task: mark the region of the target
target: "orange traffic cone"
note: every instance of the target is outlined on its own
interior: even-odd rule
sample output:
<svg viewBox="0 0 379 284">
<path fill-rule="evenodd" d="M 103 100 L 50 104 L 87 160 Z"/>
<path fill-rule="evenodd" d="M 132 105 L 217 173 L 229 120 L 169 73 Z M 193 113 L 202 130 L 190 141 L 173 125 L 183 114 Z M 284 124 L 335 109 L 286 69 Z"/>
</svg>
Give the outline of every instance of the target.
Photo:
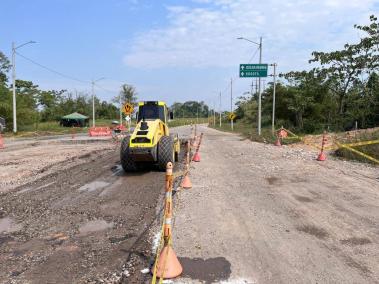
<svg viewBox="0 0 379 284">
<path fill-rule="evenodd" d="M 326 133 L 325 130 L 323 136 L 322 141 L 321 150 L 317 158 L 318 161 L 325 161 L 326 159 L 326 154 L 324 152 L 324 147 L 326 143 L 327 139 L 326 137 Z"/>
<path fill-rule="evenodd" d="M 174 278 L 178 276 L 182 273 L 183 269 L 171 245 L 172 239 L 172 229 L 171 225 L 172 219 L 172 197 L 173 175 L 173 166 L 171 162 L 168 162 L 166 169 L 166 186 L 165 190 L 166 194 L 165 207 L 165 215 L 163 231 L 164 245 L 155 264 L 152 269 L 153 277 L 153 281 L 155 281 L 157 277 L 161 278 L 166 279 Z"/>
<path fill-rule="evenodd" d="M 321 151 L 317 158 L 318 161 L 325 161 L 326 160 L 326 156 L 324 152 L 325 151 Z"/>
<path fill-rule="evenodd" d="M 193 157 L 192 161 L 196 162 L 200 162 L 200 155 L 198 151 L 196 151 Z"/>
<path fill-rule="evenodd" d="M 276 142 L 273 144 L 276 146 L 282 146 L 281 143 L 280 138 L 278 135 Z"/>
<path fill-rule="evenodd" d="M 181 187 L 185 189 L 189 189 L 192 188 L 192 184 L 190 179 L 188 175 L 188 172 L 184 177 L 181 183 Z"/>
<path fill-rule="evenodd" d="M 186 161 L 185 168 L 185 174 L 183 179 L 181 183 L 181 188 L 188 189 L 192 188 L 192 184 L 189 177 L 189 172 L 190 156 L 190 152 L 191 150 L 190 145 L 190 141 L 187 141 L 186 146 L 187 144 L 187 149 L 185 163 Z"/>
<path fill-rule="evenodd" d="M 0 149 L 5 148 L 4 143 L 3 137 L 2 136 L 0 132 Z"/>
<path fill-rule="evenodd" d="M 166 245 L 162 250 L 159 257 L 157 265 L 157 274 L 156 272 L 157 277 L 161 278 L 168 279 L 174 278 L 178 276 L 182 273 L 183 269 L 173 249 L 170 245 Z"/>
<path fill-rule="evenodd" d="M 199 140 L 196 147 L 196 151 L 193 157 L 192 161 L 196 162 L 200 162 L 200 156 L 199 152 L 200 146 L 202 141 L 203 133 L 201 133 Z"/>
</svg>

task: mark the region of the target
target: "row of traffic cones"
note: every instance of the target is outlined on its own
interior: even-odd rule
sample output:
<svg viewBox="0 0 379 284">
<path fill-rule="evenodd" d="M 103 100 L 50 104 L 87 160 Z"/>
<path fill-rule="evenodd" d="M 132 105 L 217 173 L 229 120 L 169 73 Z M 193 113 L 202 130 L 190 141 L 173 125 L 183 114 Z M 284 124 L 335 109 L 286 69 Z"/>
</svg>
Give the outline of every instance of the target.
<svg viewBox="0 0 379 284">
<path fill-rule="evenodd" d="M 163 232 L 164 245 L 160 252 L 155 264 L 152 269 L 153 277 L 153 282 L 155 282 L 157 277 L 163 279 L 169 279 L 177 277 L 182 273 L 183 269 L 172 247 L 172 229 L 171 225 L 172 215 L 172 196 L 173 174 L 173 166 L 171 162 L 168 162 L 166 170 L 166 185 L 165 216 Z M 192 183 L 189 177 L 189 173 L 191 158 L 190 160 L 191 147 L 194 140 L 196 143 L 196 151 L 192 159 L 195 162 L 200 162 L 200 156 L 199 151 L 202 140 L 203 134 L 202 132 L 197 142 L 197 136 L 194 134 L 194 139 L 190 139 L 186 144 L 185 172 L 180 186 L 184 189 L 188 189 L 192 188 Z M 196 125 L 195 127 L 195 134 L 196 134 Z"/>
</svg>

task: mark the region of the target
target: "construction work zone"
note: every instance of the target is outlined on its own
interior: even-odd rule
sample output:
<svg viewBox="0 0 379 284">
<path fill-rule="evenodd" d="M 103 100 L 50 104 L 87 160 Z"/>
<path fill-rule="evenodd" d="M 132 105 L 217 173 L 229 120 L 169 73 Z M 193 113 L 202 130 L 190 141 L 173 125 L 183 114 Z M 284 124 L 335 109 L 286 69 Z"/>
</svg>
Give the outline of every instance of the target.
<svg viewBox="0 0 379 284">
<path fill-rule="evenodd" d="M 0 208 L 0 264 L 0 283 L 147 283 L 152 281 L 190 284 L 213 283 L 376 283 L 379 276 L 377 261 L 379 256 L 377 227 L 379 215 L 377 204 L 379 191 L 377 166 L 330 158 L 325 162 L 315 162 L 319 152 L 299 144 L 280 147 L 254 142 L 232 133 L 222 132 L 197 124 L 195 136 L 195 127 L 185 126 L 173 129 L 183 142 L 179 162 L 165 174 L 154 168 L 129 174 L 122 169 L 119 155 L 109 137 L 90 137 L 78 133 L 74 140 L 68 135 L 50 140 L 14 140 L 6 138 L 6 148 L 1 151 L 0 195 L 3 202 Z M 200 163 L 193 162 L 193 156 L 199 147 L 202 159 Z M 353 141 L 352 147 L 367 147 L 366 142 Z M 325 149 L 330 145 L 330 134 L 325 133 Z M 313 140 L 322 148 L 322 135 Z"/>
<path fill-rule="evenodd" d="M 337 151 L 341 149 L 345 149 L 363 158 L 374 163 L 379 164 L 379 160 L 377 158 L 373 157 L 368 154 L 358 150 L 354 148 L 357 147 L 379 144 L 379 139 L 360 141 L 358 137 L 357 137 L 357 133 L 362 133 L 364 131 L 355 131 L 358 132 L 352 135 L 352 131 L 346 133 L 346 137 L 342 137 L 338 135 L 334 134 L 328 134 L 325 130 L 320 139 L 319 137 L 320 142 L 317 143 L 315 140 L 315 136 L 299 136 L 287 129 L 283 127 L 275 131 L 276 137 L 275 146 L 282 146 L 282 140 L 291 140 L 296 139 L 300 141 L 304 144 L 313 148 L 320 151 L 316 159 L 318 161 L 325 161 L 327 157 L 325 153 L 332 151 Z M 347 141 L 351 141 L 354 137 L 356 142 L 345 142 Z"/>
</svg>

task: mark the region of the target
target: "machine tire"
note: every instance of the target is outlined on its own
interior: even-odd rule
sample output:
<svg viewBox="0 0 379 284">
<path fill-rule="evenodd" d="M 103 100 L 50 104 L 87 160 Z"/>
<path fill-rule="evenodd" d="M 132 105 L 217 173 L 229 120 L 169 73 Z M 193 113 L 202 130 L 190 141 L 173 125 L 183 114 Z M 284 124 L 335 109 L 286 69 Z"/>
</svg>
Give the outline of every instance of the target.
<svg viewBox="0 0 379 284">
<path fill-rule="evenodd" d="M 137 170 L 138 168 L 136 164 L 133 160 L 129 154 L 129 145 L 130 137 L 126 137 L 122 140 L 121 144 L 120 157 L 121 164 L 125 172 L 132 172 Z"/>
<path fill-rule="evenodd" d="M 166 170 L 167 163 L 170 162 L 174 163 L 175 161 L 174 144 L 174 140 L 172 136 L 162 136 L 158 144 L 158 165 L 159 169 L 163 171 Z"/>
</svg>

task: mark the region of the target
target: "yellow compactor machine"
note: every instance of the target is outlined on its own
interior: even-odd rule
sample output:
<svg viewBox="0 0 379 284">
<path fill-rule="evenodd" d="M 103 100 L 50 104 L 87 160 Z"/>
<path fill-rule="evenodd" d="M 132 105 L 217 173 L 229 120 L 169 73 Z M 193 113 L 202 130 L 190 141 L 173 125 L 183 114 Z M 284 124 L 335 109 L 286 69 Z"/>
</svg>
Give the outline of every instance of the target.
<svg viewBox="0 0 379 284">
<path fill-rule="evenodd" d="M 121 164 L 124 170 L 128 172 L 138 170 L 147 164 L 156 164 L 161 171 L 165 170 L 168 162 L 172 162 L 173 163 L 178 160 L 180 149 L 180 142 L 177 134 L 170 133 L 168 125 L 168 119 L 172 117 L 172 113 L 170 113 L 165 103 L 160 101 L 146 101 L 138 103 L 139 107 L 137 115 L 137 124 L 132 134 L 125 137 L 122 141 L 120 155 Z"/>
</svg>

